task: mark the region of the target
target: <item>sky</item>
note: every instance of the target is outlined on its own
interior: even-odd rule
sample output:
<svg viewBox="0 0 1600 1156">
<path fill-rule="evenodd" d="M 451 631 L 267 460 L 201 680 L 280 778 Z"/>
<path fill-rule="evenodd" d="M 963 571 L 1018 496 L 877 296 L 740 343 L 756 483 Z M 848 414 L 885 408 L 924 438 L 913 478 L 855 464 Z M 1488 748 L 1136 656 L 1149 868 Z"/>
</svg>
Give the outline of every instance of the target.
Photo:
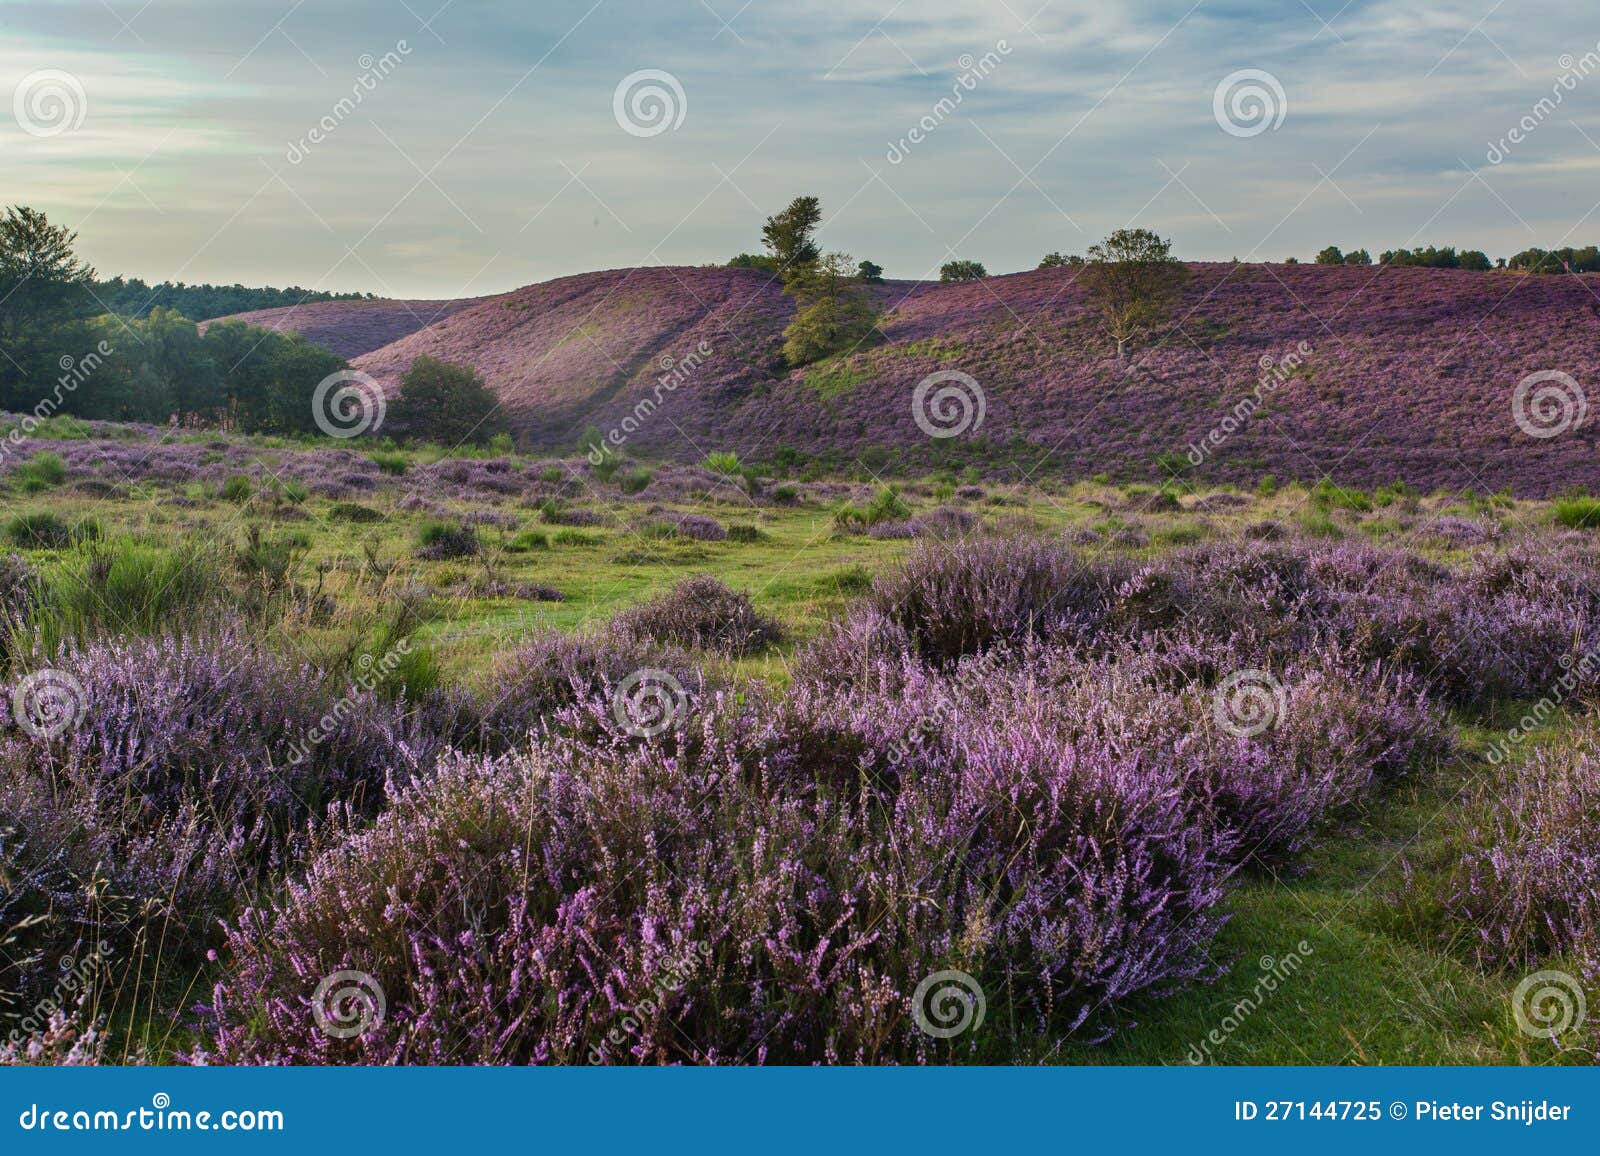
<svg viewBox="0 0 1600 1156">
<path fill-rule="evenodd" d="M 1600 241 L 1600 19 L 1589 5 L 1550 0 L 1198 2 L 1080 3 L 1075 0 L 664 0 L 0 0 L 0 202 L 33 205 L 78 231 L 80 252 L 104 275 L 303 287 L 434 298 L 481 295 L 596 268 L 717 262 L 760 247 L 761 221 L 803 192 L 822 198 L 824 247 L 877 261 L 891 278 L 931 277 L 950 258 L 980 260 L 992 274 L 1032 268 L 1045 251 L 1078 252 L 1119 226 L 1154 228 L 1189 260 L 1307 260 L 1325 244 L 1380 249 L 1433 243 L 1485 249 L 1490 255 Z"/>
</svg>

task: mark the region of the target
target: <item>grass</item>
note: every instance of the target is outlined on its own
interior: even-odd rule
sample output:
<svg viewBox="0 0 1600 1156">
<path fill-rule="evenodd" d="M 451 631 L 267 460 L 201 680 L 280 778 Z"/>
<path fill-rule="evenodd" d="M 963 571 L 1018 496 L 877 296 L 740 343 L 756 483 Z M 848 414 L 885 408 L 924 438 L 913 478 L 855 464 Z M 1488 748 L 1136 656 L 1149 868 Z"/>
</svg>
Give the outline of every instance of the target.
<svg viewBox="0 0 1600 1156">
<path fill-rule="evenodd" d="M 400 636 L 383 621 L 401 589 L 417 599 L 404 631 L 410 649 L 383 689 L 407 695 L 484 673 L 495 652 L 540 626 L 575 629 L 601 622 L 692 574 L 708 573 L 752 595 L 757 610 L 784 623 L 786 642 L 733 665 L 743 673 L 781 686 L 794 653 L 912 545 L 840 531 L 927 512 L 954 499 L 949 478 L 867 490 L 841 508 L 788 483 L 778 504 L 755 506 L 747 499 L 654 502 L 629 487 L 648 467 L 632 463 L 621 484 L 599 492 L 587 483 L 546 509 L 546 526 L 510 534 L 485 533 L 476 557 L 417 558 L 417 548 L 448 541 L 465 515 L 487 504 L 527 517 L 517 498 L 435 496 L 428 512 L 401 509 L 402 482 L 369 491 L 358 504 L 277 487 L 278 496 L 298 507 L 297 521 L 279 525 L 251 501 L 229 500 L 215 485 L 178 505 L 182 484 L 140 485 L 91 499 L 59 483 L 23 511 L 11 510 L 4 536 L 34 564 L 48 593 L 41 640 L 47 646 L 100 630 L 141 631 L 203 619 L 216 594 L 245 580 L 297 584 L 339 609 L 294 619 L 294 647 L 318 656 L 373 652 Z M 1379 797 L 1309 855 L 1301 875 L 1245 879 L 1231 901 L 1232 918 L 1215 947 L 1215 961 L 1231 967 L 1217 982 L 1130 1009 L 1139 1026 L 1099 1046 L 1050 1047 L 1008 1040 L 994 1061 L 1179 1064 L 1195 1058 L 1229 1064 L 1553 1062 L 1549 1046 L 1517 1033 L 1507 997 L 1519 977 L 1482 971 L 1425 897 L 1448 885 L 1452 859 L 1445 837 L 1464 797 L 1481 780 L 1486 732 L 1465 729 L 1467 757 L 1422 773 Z M 1020 491 L 990 479 L 984 490 L 1007 504 L 964 503 L 987 520 L 1024 519 L 1042 535 L 1059 537 L 1090 526 L 1139 532 L 1085 548 L 1145 557 L 1194 542 L 1238 540 L 1248 526 L 1271 521 L 1330 537 L 1348 533 L 1401 543 L 1446 562 L 1457 556 L 1418 537 L 1430 518 L 1453 507 L 1454 498 L 1385 487 L 1375 500 L 1331 485 L 1314 490 L 1274 480 L 1240 505 L 1206 511 L 1148 507 L 1153 492 L 1091 479 Z M 1600 525 L 1600 499 L 1569 497 L 1553 503 L 1486 501 L 1480 517 L 1590 529 Z M 691 542 L 641 535 L 634 527 L 688 513 L 712 515 L 730 527 L 725 542 Z M 538 604 L 449 593 L 488 578 L 555 587 L 566 601 Z M 1256 998 L 1265 956 L 1281 967 L 1298 956 L 1294 971 L 1264 998 Z M 560 525 L 579 507 L 602 514 L 600 526 Z M 408 462 L 384 474 L 401 478 L 425 458 L 414 451 L 393 451 Z M 93 522 L 106 538 L 97 544 L 73 529 Z M 1409 873 L 1423 899 L 1400 899 Z M 553 466 L 544 472 L 552 485 L 566 477 Z"/>
</svg>

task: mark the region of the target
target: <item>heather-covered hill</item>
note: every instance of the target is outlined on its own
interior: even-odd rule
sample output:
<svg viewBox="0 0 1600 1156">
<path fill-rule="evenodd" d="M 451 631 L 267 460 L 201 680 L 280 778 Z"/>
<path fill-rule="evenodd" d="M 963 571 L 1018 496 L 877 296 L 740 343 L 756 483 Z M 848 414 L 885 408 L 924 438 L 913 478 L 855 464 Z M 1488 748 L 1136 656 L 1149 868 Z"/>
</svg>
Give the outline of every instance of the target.
<svg viewBox="0 0 1600 1156">
<path fill-rule="evenodd" d="M 347 358 L 354 358 L 389 344 L 445 318 L 484 298 L 466 298 L 455 300 L 375 300 L 308 302 L 295 305 L 246 312 L 219 319 L 238 320 L 273 330 L 298 333 L 307 339 Z M 202 333 L 210 322 L 200 324 Z"/>
<path fill-rule="evenodd" d="M 784 448 L 856 456 L 886 446 L 901 460 L 993 460 L 999 447 L 1037 446 L 1038 476 L 1112 474 L 1158 478 L 1179 466 L 1205 480 L 1257 481 L 1261 475 L 1373 485 L 1402 480 L 1414 486 L 1553 493 L 1574 485 L 1600 490 L 1600 463 L 1592 422 L 1543 439 L 1522 432 L 1513 419 L 1512 392 L 1530 372 L 1560 370 L 1585 384 L 1600 363 L 1600 278 L 1542 277 L 1432 269 L 1196 264 L 1168 335 L 1118 363 L 1070 269 L 1044 270 L 957 284 L 888 283 L 873 290 L 885 309 L 882 344 L 799 371 L 783 367 L 780 335 L 793 307 L 766 274 L 749 270 L 651 267 L 566 278 L 477 302 L 356 362 L 391 385 L 419 353 L 474 364 L 502 396 L 521 439 L 539 448 L 569 448 L 588 424 L 609 432 L 639 413 L 625 448 L 640 454 L 695 458 L 721 448 L 758 460 Z M 912 392 L 926 375 L 947 369 L 969 374 L 984 392 L 982 427 L 953 438 L 931 439 L 913 418 Z M 1229 424 L 1245 399 L 1246 418 L 1193 468 L 1189 447 Z M 1262 382 L 1264 372 L 1303 344 L 1299 363 Z M 366 306 L 328 304 L 327 312 Z"/>
</svg>

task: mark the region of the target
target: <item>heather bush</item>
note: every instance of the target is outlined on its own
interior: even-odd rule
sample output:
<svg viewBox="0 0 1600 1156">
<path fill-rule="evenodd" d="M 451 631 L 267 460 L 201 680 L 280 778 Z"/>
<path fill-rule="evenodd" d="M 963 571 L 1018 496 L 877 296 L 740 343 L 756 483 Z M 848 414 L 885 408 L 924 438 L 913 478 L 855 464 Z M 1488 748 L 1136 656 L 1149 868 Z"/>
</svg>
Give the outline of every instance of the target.
<svg viewBox="0 0 1600 1156">
<path fill-rule="evenodd" d="M 707 574 L 682 579 L 666 592 L 618 614 L 611 623 L 611 630 L 620 639 L 681 647 L 697 647 L 737 657 L 754 653 L 782 639 L 782 625 L 757 611 L 748 595 L 734 590 Z"/>
<path fill-rule="evenodd" d="M 441 560 L 474 556 L 479 552 L 480 546 L 477 535 L 471 527 L 442 521 L 429 521 L 422 526 L 418 534 L 419 547 L 416 552 L 417 558 L 425 560 Z"/>
<path fill-rule="evenodd" d="M 1476 935 L 1468 945 L 1485 964 L 1523 969 L 1560 957 L 1576 961 L 1590 986 L 1600 982 L 1600 745 L 1600 727 L 1592 715 L 1582 720 L 1571 733 L 1533 750 L 1521 765 L 1503 767 L 1477 800 L 1475 813 L 1462 833 L 1457 886 L 1446 902 L 1453 921 Z"/>
<path fill-rule="evenodd" d="M 662 743 L 548 742 L 497 763 L 463 760 L 400 792 L 372 827 L 329 837 L 304 877 L 270 908 L 251 910 L 230 928 L 226 968 L 206 1010 L 210 1062 L 877 1062 L 948 1057 L 977 1043 L 940 1044 L 913 1026 L 909 998 L 925 975 L 954 966 L 986 980 L 991 1000 L 1009 1000 L 1029 1031 L 1104 1033 L 1111 1009 L 1135 993 L 1157 994 L 1212 970 L 1205 949 L 1219 926 L 1227 842 L 1193 818 L 1189 797 L 1111 750 L 992 730 L 972 736 L 963 768 L 913 767 L 888 803 L 820 789 L 797 794 L 768 713 L 722 697 Z M 384 987 L 389 1011 L 383 1023 L 345 1041 L 315 1027 L 306 995 L 317 978 L 339 969 L 364 970 Z M 992 1006 L 989 1023 L 1014 1022 Z"/>
</svg>

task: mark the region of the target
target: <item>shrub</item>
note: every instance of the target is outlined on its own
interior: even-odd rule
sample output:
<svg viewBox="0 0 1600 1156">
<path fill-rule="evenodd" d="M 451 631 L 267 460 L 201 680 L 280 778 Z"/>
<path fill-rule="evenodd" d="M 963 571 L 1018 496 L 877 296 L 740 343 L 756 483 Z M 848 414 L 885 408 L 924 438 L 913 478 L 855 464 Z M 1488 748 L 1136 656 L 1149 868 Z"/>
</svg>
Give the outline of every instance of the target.
<svg viewBox="0 0 1600 1156">
<path fill-rule="evenodd" d="M 986 278 L 989 274 L 980 262 L 969 260 L 951 260 L 940 267 L 940 281 L 947 282 L 973 281 Z"/>
<path fill-rule="evenodd" d="M 5 535 L 8 542 L 16 547 L 31 549 L 62 549 L 70 545 L 73 537 L 71 527 L 58 515 L 49 511 L 33 511 L 12 516 L 6 527 Z"/>
<path fill-rule="evenodd" d="M 486 446 L 498 435 L 508 432 L 506 418 L 495 395 L 472 367 L 447 363 L 431 356 L 421 355 L 415 359 L 401 381 L 400 394 L 390 405 L 389 414 L 395 428 L 409 437 L 430 441 L 449 448 L 465 445 Z"/>
<path fill-rule="evenodd" d="M 426 560 L 439 560 L 475 556 L 480 547 L 477 535 L 471 528 L 443 521 L 427 521 L 419 528 L 417 557 Z"/>
<path fill-rule="evenodd" d="M 506 547 L 510 553 L 525 553 L 549 548 L 550 542 L 548 535 L 544 531 L 528 530 L 516 535 Z"/>
<path fill-rule="evenodd" d="M 329 508 L 329 515 L 331 519 L 359 524 L 369 524 L 384 520 L 385 515 L 376 509 L 353 502 L 336 502 Z"/>
<path fill-rule="evenodd" d="M 405 454 L 397 451 L 373 452 L 367 456 L 383 473 L 395 476 L 402 476 L 407 472 L 409 461 Z"/>
<path fill-rule="evenodd" d="M 735 523 L 726 527 L 726 539 L 732 542 L 748 544 L 760 540 L 764 535 L 758 527 L 750 524 Z"/>
<path fill-rule="evenodd" d="M 223 500 L 238 503 L 242 503 L 248 501 L 252 494 L 253 488 L 251 481 L 246 475 L 232 475 L 223 482 L 218 491 L 218 496 Z"/>
<path fill-rule="evenodd" d="M 754 653 L 783 638 L 780 624 L 756 611 L 748 595 L 735 591 L 708 574 L 682 579 L 668 591 L 619 614 L 611 624 L 616 637 L 634 642 L 652 642 L 670 646 L 697 647 L 736 656 Z"/>
<path fill-rule="evenodd" d="M 987 1033 L 1016 1021 L 1091 1037 L 1107 1030 L 1124 1001 L 1204 975 L 1226 868 L 1220 839 L 1203 829 L 1184 795 L 1103 748 L 1035 742 L 1020 734 L 1003 748 L 975 738 L 963 774 L 929 765 L 903 777 L 880 806 L 787 787 L 801 770 L 779 752 L 799 748 L 826 762 L 827 742 L 778 738 L 762 712 L 722 697 L 707 713 L 683 719 L 663 743 L 548 743 L 501 762 L 457 761 L 430 783 L 405 789 L 371 828 L 329 840 L 297 888 L 231 926 L 225 968 L 207 1009 L 208 1063 L 444 1063 L 888 1062 L 951 1059 L 973 1043 L 941 1044 L 914 1027 L 910 998 L 922 978 L 945 967 L 968 971 L 1010 1009 L 990 1008 Z M 343 1041 L 317 1028 L 305 997 L 306 977 L 358 965 L 384 985 L 389 1012 L 382 1023 Z"/>
<path fill-rule="evenodd" d="M 729 476 L 737 475 L 741 468 L 741 463 L 737 453 L 730 451 L 717 451 L 707 455 L 704 464 L 707 469 L 713 472 Z"/>
<path fill-rule="evenodd" d="M 619 487 L 625 495 L 635 495 L 647 488 L 653 477 L 652 471 L 643 469 L 635 469 L 623 475 L 619 480 Z"/>
<path fill-rule="evenodd" d="M 21 493 L 37 493 L 59 486 L 66 480 L 66 469 L 60 456 L 52 452 L 40 451 L 16 467 L 11 476 Z"/>
<path fill-rule="evenodd" d="M 1557 499 L 1553 506 L 1553 517 L 1557 524 L 1574 529 L 1591 529 L 1600 528 L 1600 499 L 1585 495 L 1575 495 Z"/>
</svg>

